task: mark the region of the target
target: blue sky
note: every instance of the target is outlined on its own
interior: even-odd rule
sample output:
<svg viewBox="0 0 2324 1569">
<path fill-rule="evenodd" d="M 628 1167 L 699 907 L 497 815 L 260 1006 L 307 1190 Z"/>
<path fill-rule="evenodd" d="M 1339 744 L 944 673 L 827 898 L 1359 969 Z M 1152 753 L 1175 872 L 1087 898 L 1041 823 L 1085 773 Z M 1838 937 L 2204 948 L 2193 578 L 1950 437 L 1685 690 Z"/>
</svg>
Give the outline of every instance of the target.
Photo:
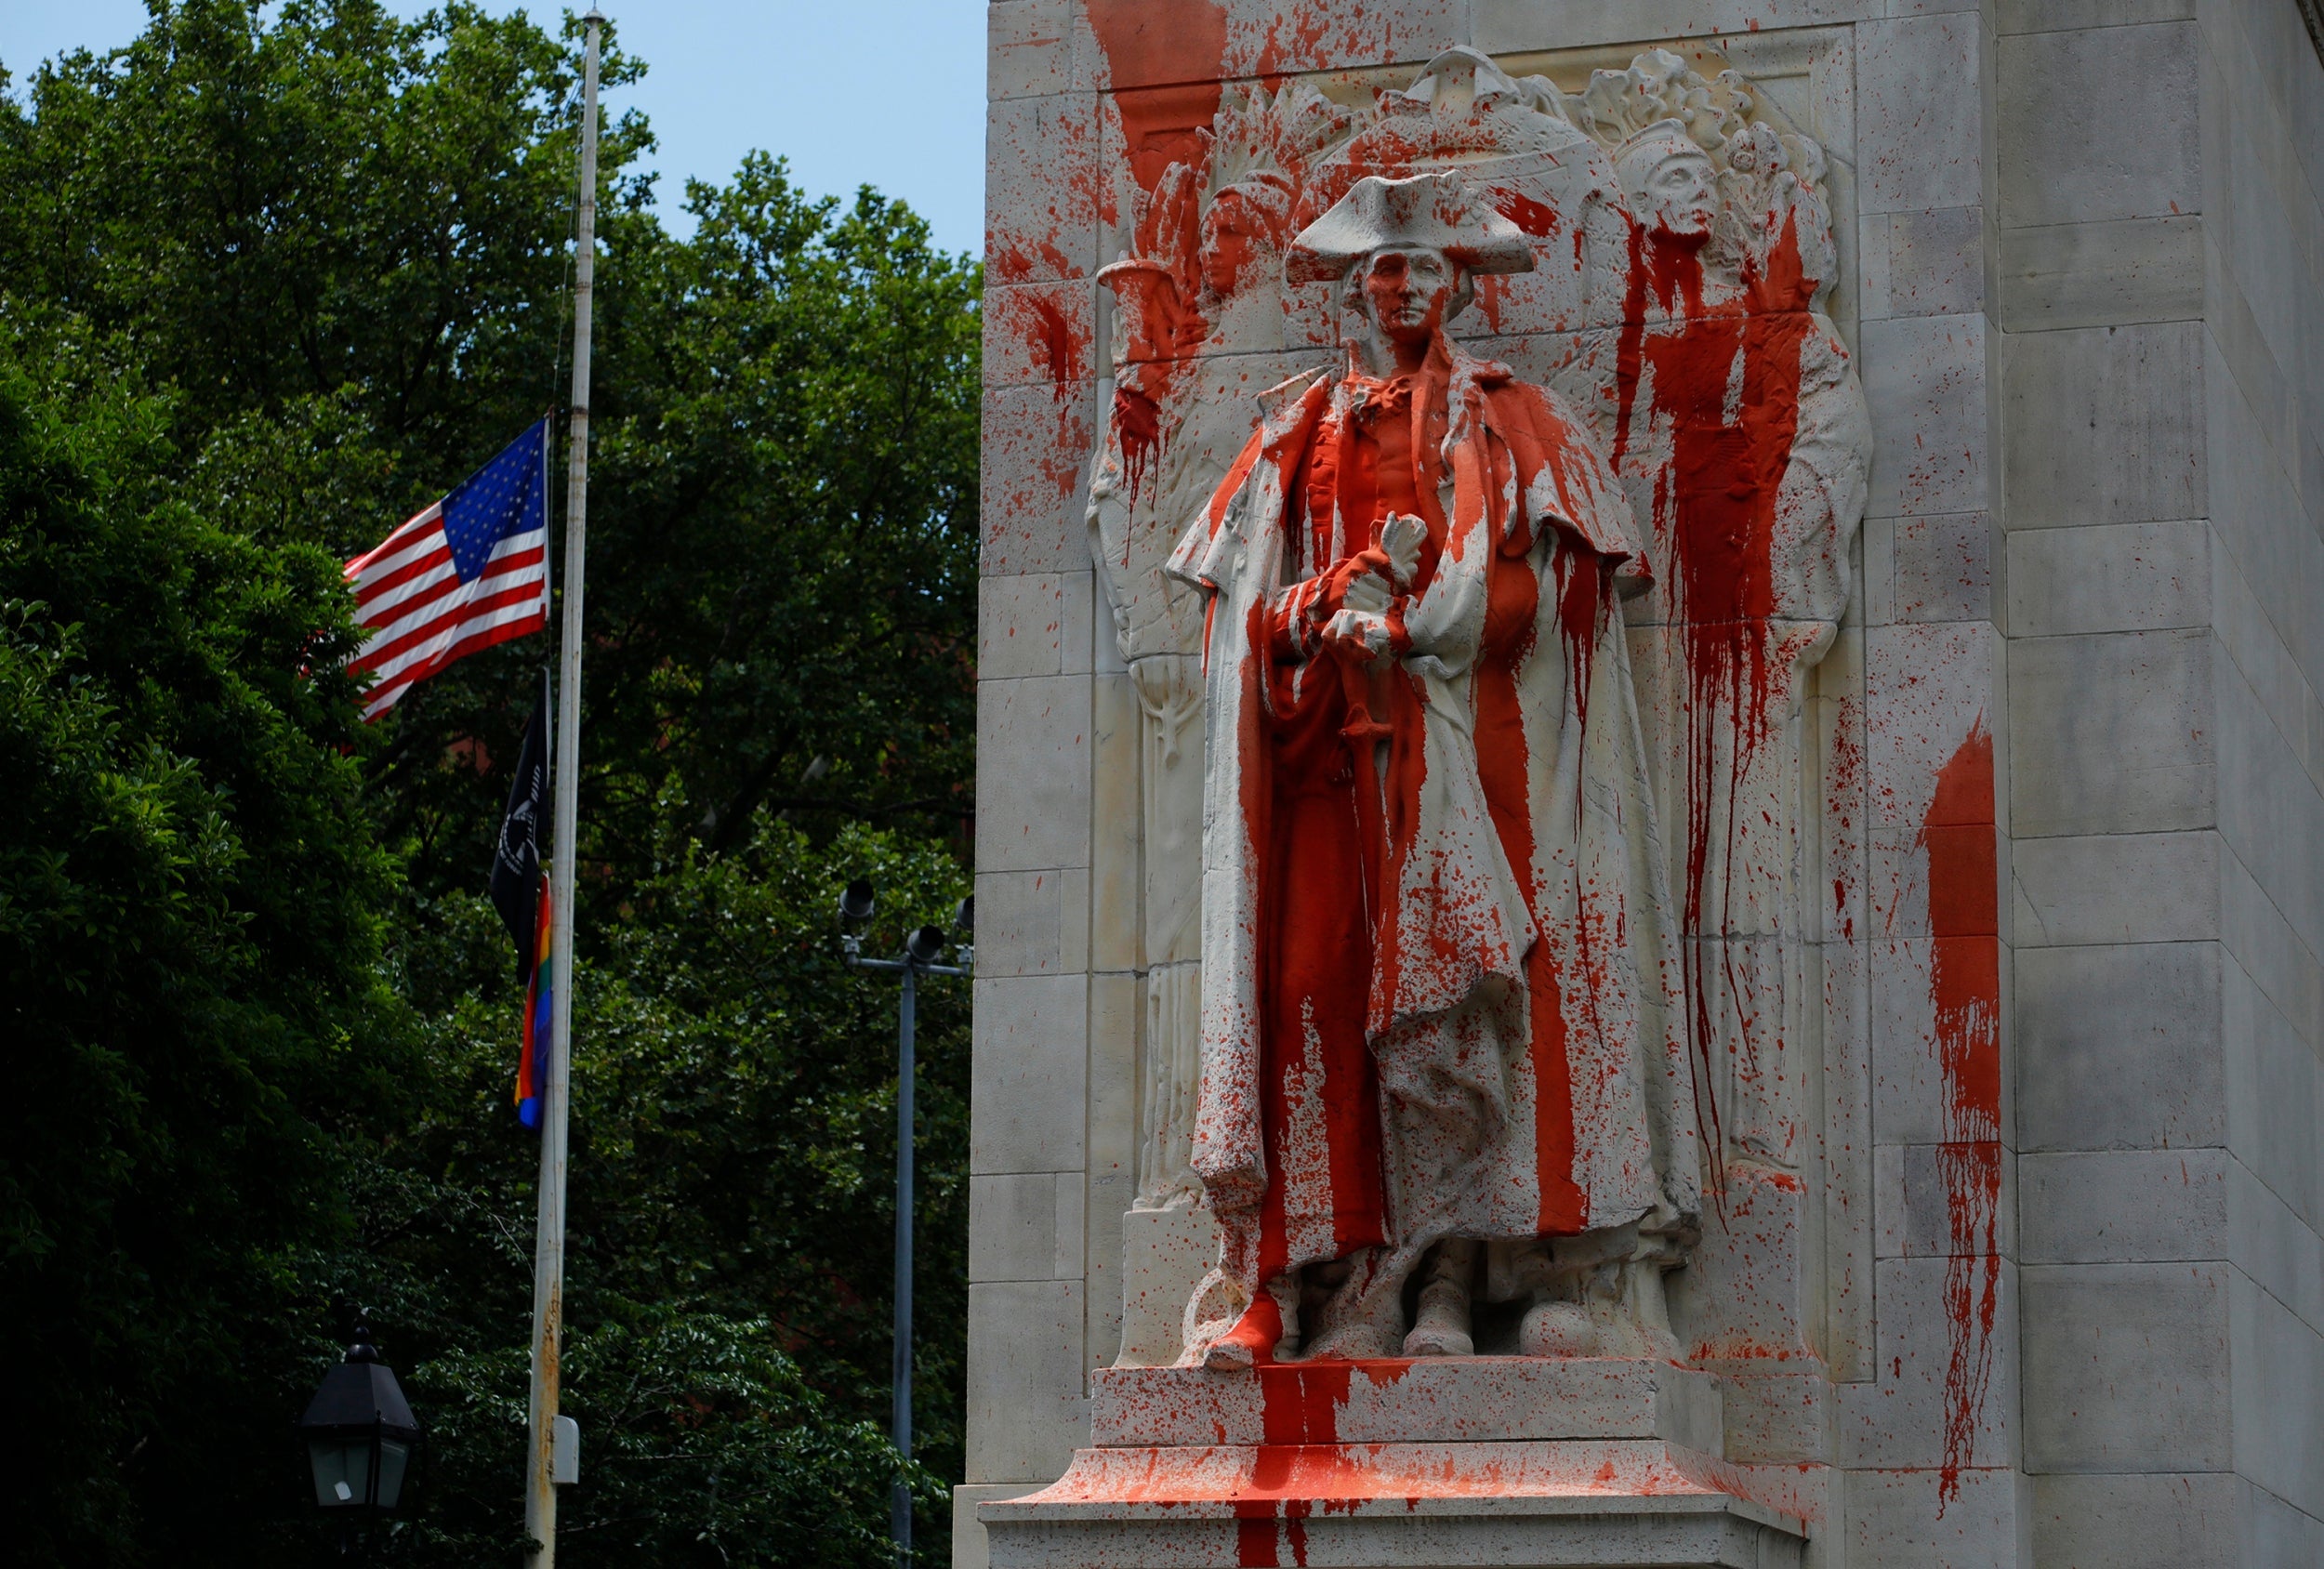
<svg viewBox="0 0 2324 1569">
<path fill-rule="evenodd" d="M 692 227 L 678 207 L 687 175 L 723 180 L 753 147 L 785 155 L 804 189 L 846 196 L 865 182 L 905 201 L 930 220 L 939 244 L 982 253 L 985 0 L 599 0 L 620 28 L 625 48 L 649 62 L 644 81 L 607 101 L 611 111 L 635 107 L 647 113 L 658 138 L 659 196 L 666 219 L 680 230 Z M 129 41 L 145 23 L 143 0 L 0 0 L 0 59 L 20 89 L 33 63 L 73 47 L 110 48 Z M 427 8 L 422 0 L 388 0 L 391 10 L 410 16 Z M 535 3 L 524 8 L 544 19 L 560 7 Z"/>
</svg>

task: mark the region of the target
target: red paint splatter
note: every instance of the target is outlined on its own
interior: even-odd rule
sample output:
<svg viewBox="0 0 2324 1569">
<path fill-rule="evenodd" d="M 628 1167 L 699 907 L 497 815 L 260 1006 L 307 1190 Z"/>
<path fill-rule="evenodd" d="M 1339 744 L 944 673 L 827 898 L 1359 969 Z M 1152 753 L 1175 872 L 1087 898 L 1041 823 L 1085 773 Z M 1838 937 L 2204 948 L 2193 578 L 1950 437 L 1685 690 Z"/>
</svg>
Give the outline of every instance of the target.
<svg viewBox="0 0 2324 1569">
<path fill-rule="evenodd" d="M 1128 474 L 1130 499 L 1134 503 L 1155 459 L 1159 444 L 1159 408 L 1154 398 L 1129 387 L 1117 387 L 1114 396 L 1114 419 Z"/>
<path fill-rule="evenodd" d="M 1545 239 L 1554 234 L 1560 226 L 1560 216 L 1554 208 L 1519 191 L 1506 188 L 1495 188 L 1491 194 L 1491 204 L 1498 211 L 1528 235 L 1538 239 Z"/>
<path fill-rule="evenodd" d="M 1191 163 L 1199 155 L 1203 133 L 1211 125 L 1221 101 L 1227 24 L 1224 8 L 1213 0 L 1085 0 L 1091 31 L 1106 60 L 1108 81 L 1122 125 L 1124 151 L 1139 185 L 1150 192 L 1171 162 Z"/>
<path fill-rule="evenodd" d="M 1035 363 L 1048 369 L 1055 397 L 1062 402 L 1070 396 L 1072 385 L 1083 377 L 1084 336 L 1074 329 L 1056 301 L 1042 294 L 1035 294 L 1025 303 L 1033 317 L 1023 328 Z"/>
<path fill-rule="evenodd" d="M 1238 1565 L 1278 1565 L 1279 1544 L 1289 1548 L 1296 1564 L 1307 1563 L 1305 1522 L 1319 1502 L 1327 1513 L 1343 1495 L 1349 1509 L 1359 1491 L 1354 1462 L 1338 1445 L 1339 1416 L 1349 1401 L 1354 1375 L 1360 1371 L 1374 1389 L 1393 1387 L 1413 1365 L 1407 1358 L 1263 1365 L 1256 1370 L 1261 1399 L 1261 1444 L 1256 1457 L 1250 1485 L 1235 1499 Z"/>
<path fill-rule="evenodd" d="M 1586 729 L 1594 673 L 1595 655 L 1607 612 L 1614 601 L 1613 580 L 1617 563 L 1602 556 L 1560 550 L 1552 560 L 1558 588 L 1558 619 L 1566 658 L 1568 694 L 1577 727 Z M 1578 798 L 1576 814 L 1578 824 L 1583 806 Z"/>
<path fill-rule="evenodd" d="M 1270 21 L 1253 66 L 1254 73 L 1266 81 L 1273 91 L 1288 73 L 1313 68 L 1321 57 L 1327 20 L 1320 14 L 1295 8 L 1290 17 L 1277 16 Z M 1293 31 L 1287 44 L 1282 33 L 1287 22 Z"/>
<path fill-rule="evenodd" d="M 1944 1289 L 1948 1343 L 1939 1511 L 1959 1494 L 1960 1471 L 1969 1462 L 1990 1375 L 1999 1282 L 1998 1217 L 2000 1193 L 1998 901 L 1992 736 L 1981 718 L 1941 771 L 1917 845 L 1927 856 L 1932 940 L 1932 979 L 1935 1043 L 1945 1088 L 1945 1141 L 1937 1151 L 1939 1175 L 1945 1186 L 1950 1242 Z"/>
<path fill-rule="evenodd" d="M 1083 268 L 1050 240 L 1034 243 L 1029 252 L 1024 246 L 988 236 L 986 265 L 988 282 L 996 283 L 1023 283 L 1041 281 L 1043 277 L 1074 277 L 1082 273 Z"/>
<path fill-rule="evenodd" d="M 1651 385 L 1651 410 L 1670 426 L 1670 460 L 1653 476 L 1656 536 L 1667 543 L 1673 616 L 1685 665 L 1683 930 L 1689 1035 L 1701 1070 L 1696 1090 L 1698 1119 L 1708 1129 L 1714 1201 L 1723 1190 L 1723 1145 L 1711 1055 L 1720 995 L 1743 1005 L 1743 988 L 1724 962 L 1723 937 L 1732 929 L 1731 909 L 1705 910 L 1710 874 L 1732 867 L 1739 782 L 1773 732 L 1787 693 L 1777 691 L 1772 544 L 1777 500 L 1797 428 L 1802 347 L 1809 328 L 1812 284 L 1802 276 L 1795 223 L 1789 219 L 1764 269 L 1747 263 L 1737 295 L 1713 304 L 1705 300 L 1700 239 L 1631 226 L 1628 298 L 1618 343 L 1616 469 L 1632 461 L 1633 420 L 1641 387 Z M 1648 335 L 1649 296 L 1669 324 Z M 1722 877 L 1723 904 L 1732 900 L 1734 878 Z M 1742 1050 L 1755 1045 L 1746 1029 Z"/>
<path fill-rule="evenodd" d="M 1106 276 L 1122 315 L 1121 336 L 1140 371 L 1138 388 L 1158 404 L 1166 402 L 1169 385 L 1208 330 L 1199 309 L 1202 192 L 1210 170 L 1210 129 L 1221 101 L 1226 14 L 1213 0 L 1087 0 L 1090 28 L 1104 57 L 1110 104 L 1122 130 L 1122 157 L 1140 192 L 1132 236 L 1132 254 L 1145 265 Z M 1110 182 L 1100 204 L 1106 222 L 1116 222 Z"/>
<path fill-rule="evenodd" d="M 1260 1369 L 1262 1443 L 1273 1445 L 1337 1443 L 1339 1413 L 1348 1403 L 1354 1364 L 1347 1360 L 1301 1364 L 1277 1364 Z"/>
</svg>

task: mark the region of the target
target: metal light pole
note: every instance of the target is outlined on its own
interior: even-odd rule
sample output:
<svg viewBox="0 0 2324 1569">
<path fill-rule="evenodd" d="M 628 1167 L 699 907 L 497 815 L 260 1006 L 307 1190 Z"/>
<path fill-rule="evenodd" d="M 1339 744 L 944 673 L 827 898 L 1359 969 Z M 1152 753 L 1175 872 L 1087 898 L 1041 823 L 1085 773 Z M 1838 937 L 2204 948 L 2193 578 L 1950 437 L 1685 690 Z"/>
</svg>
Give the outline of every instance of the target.
<svg viewBox="0 0 2324 1569">
<path fill-rule="evenodd" d="M 973 950 L 965 941 L 957 946 L 962 964 L 949 967 L 935 962 L 948 943 L 943 929 L 931 925 L 918 928 L 908 935 L 903 956 L 895 959 L 866 959 L 856 930 L 870 919 L 875 906 L 870 883 L 860 879 L 850 884 L 839 900 L 846 963 L 856 969 L 898 973 L 901 979 L 899 1022 L 899 1072 L 892 1368 L 892 1442 L 906 1462 L 912 1447 L 912 1323 L 917 978 L 920 975 L 966 976 L 972 972 Z M 899 1569 L 908 1569 L 911 1560 L 911 1502 L 908 1485 L 900 1472 L 891 1489 L 891 1529 Z M 972 900 L 962 900 L 957 921 L 964 935 L 972 930 Z"/>
</svg>

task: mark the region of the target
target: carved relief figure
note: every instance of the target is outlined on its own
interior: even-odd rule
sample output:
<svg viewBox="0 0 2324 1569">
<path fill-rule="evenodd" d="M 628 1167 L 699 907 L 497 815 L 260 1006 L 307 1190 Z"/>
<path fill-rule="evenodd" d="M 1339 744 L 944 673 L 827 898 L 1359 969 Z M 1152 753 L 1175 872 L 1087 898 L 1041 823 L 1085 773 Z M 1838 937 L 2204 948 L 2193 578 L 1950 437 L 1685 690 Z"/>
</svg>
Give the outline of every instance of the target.
<svg viewBox="0 0 2324 1569">
<path fill-rule="evenodd" d="M 1220 482 L 1249 431 L 1254 395 L 1317 355 L 1285 355 L 1283 257 L 1306 158 L 1344 136 L 1353 116 L 1303 84 L 1272 94 L 1261 88 L 1237 88 L 1222 106 L 1195 162 L 1169 165 L 1152 192 L 1133 195 L 1135 251 L 1098 273 L 1114 298 L 1113 389 L 1090 482 L 1088 516 L 1093 553 L 1141 707 L 1141 794 L 1145 869 L 1141 929 L 1143 1006 L 1138 1207 L 1179 1207 L 1199 1201 L 1199 1186 L 1188 1167 L 1196 1075 L 1201 771 L 1204 736 L 1199 673 L 1200 596 L 1163 570 L 1180 531 Z"/>
<path fill-rule="evenodd" d="M 1645 585 L 1645 561 L 1620 487 L 1580 418 L 1557 397 L 1455 347 L 1444 331 L 1481 277 L 1532 269 L 1527 238 L 1449 176 L 1360 179 L 1288 246 L 1288 282 L 1339 282 L 1349 331 L 1343 369 L 1284 384 L 1169 567 L 1204 598 L 1208 736 L 1203 837 L 1201 1073 L 1192 1163 L 1223 1230 L 1222 1263 L 1191 1309 L 1190 1355 L 1226 1367 L 1266 1358 L 1466 1353 L 1484 1338 L 1532 1352 L 1670 1354 L 1660 1272 L 1679 1261 L 1700 1210 L 1695 1100 L 1675 1001 L 1676 960 L 1618 598 Z M 1404 1287 L 1420 1271 L 1416 1322 L 1405 1323 Z"/>
<path fill-rule="evenodd" d="M 1798 825 L 1804 820 L 1799 724 L 1806 673 L 1830 645 L 1847 600 L 1850 540 L 1863 509 L 1871 442 L 1862 389 L 1823 304 L 1835 269 L 1821 151 L 1812 139 L 1773 121 L 1734 71 L 1708 80 L 1668 51 L 1654 50 L 1619 71 L 1599 71 L 1569 112 L 1609 152 L 1631 218 L 1618 337 L 1609 388 L 1612 456 L 1661 574 L 1657 593 L 1632 612 L 1660 632 L 1641 641 L 1638 671 L 1684 930 L 1690 1037 L 1715 1088 L 1724 1145 L 1746 1159 L 1788 1168 L 1802 1158 L 1803 1011 L 1812 999 L 1803 964 L 1809 932 Z"/>
</svg>

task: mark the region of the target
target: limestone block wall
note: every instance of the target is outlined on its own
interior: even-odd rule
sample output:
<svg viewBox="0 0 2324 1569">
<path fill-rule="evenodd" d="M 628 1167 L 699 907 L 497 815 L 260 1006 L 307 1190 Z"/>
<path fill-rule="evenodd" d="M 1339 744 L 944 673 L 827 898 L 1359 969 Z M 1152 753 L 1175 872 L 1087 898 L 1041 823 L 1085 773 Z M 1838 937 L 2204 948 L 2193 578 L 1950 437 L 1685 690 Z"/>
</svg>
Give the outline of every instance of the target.
<svg viewBox="0 0 2324 1569">
<path fill-rule="evenodd" d="M 1834 1367 L 1832 1433 L 1825 1458 L 1836 1470 L 1818 1554 L 1824 1564 L 1991 1565 L 2016 1562 L 2020 1521 L 2014 1140 L 2000 1063 L 2012 1042 L 2005 1009 L 1984 1040 L 1949 1039 L 1934 980 L 1963 969 L 1990 974 L 1997 1004 L 2011 982 L 2012 939 L 1997 892 L 2010 867 L 2012 729 L 1997 625 L 1998 487 L 1987 236 L 1992 209 L 1991 134 L 1984 91 L 1990 25 L 1974 7 L 1933 7 L 1921 13 L 1857 20 L 1860 361 L 1877 444 L 1864 539 L 1865 811 L 1871 825 L 1866 912 L 1876 1266 L 1872 1280 L 1873 1355 L 1859 1368 Z M 1961 1114 L 1984 1093 L 1983 1118 Z"/>
<path fill-rule="evenodd" d="M 976 850 L 979 916 L 971 1158 L 970 1341 L 977 1349 L 968 1393 L 971 1483 L 1040 1481 L 1059 1474 L 1087 1429 L 1088 1201 L 1093 1138 L 1091 1043 L 1116 1038 L 1091 1030 L 1093 996 L 1103 991 L 1090 956 L 1092 835 L 1104 818 L 1094 808 L 1096 715 L 1109 679 L 1093 671 L 1092 569 L 1072 499 L 1093 429 L 1092 326 L 1095 249 L 1095 108 L 1086 72 L 1076 72 L 1062 6 L 993 6 L 989 59 L 987 345 L 984 363 L 980 684 L 980 805 Z M 1055 348 L 1038 358 L 1022 348 L 1047 333 Z"/>
<path fill-rule="evenodd" d="M 2323 736 L 2316 695 L 2324 672 L 2324 68 L 2293 7 L 2240 0 L 2196 9 L 2194 46 L 2201 63 L 2200 195 L 2203 216 L 2200 462 L 2209 505 L 2224 1054 L 2225 1331 L 2229 1364 L 2227 1432 L 2238 1548 L 2243 1563 L 2324 1562 L 2324 977 Z"/>
<path fill-rule="evenodd" d="M 2324 170 L 2324 77 L 2292 5 L 2014 5 L 1997 14 L 2001 362 L 2010 696 L 2013 711 L 2024 1412 L 2035 1562 L 2291 1564 L 2324 1558 L 2324 1396 L 2317 1239 L 2319 804 L 2315 741 L 2318 561 L 2318 173 Z"/>
<path fill-rule="evenodd" d="M 1545 64 L 1719 39 L 1744 60 L 1812 56 L 1846 272 L 1832 312 L 1855 356 L 1878 442 L 1850 611 L 1802 716 L 1823 814 L 1812 855 L 1832 899 L 1812 938 L 1824 1008 L 1808 1069 L 1813 1147 L 1789 1189 L 1708 1236 L 1691 1292 L 1744 1305 L 1726 1408 L 1729 1458 L 1798 1474 L 1822 1569 L 2324 1563 L 2324 71 L 2288 0 L 991 0 L 975 1076 L 972 1127 L 969 1484 L 959 1491 L 955 1563 L 983 1562 L 972 1504 L 1045 1484 L 1088 1436 L 1088 1372 L 1121 1348 L 1123 1236 L 1139 1146 L 1138 705 L 1093 581 L 1082 512 L 1105 353 L 1096 270 L 1118 241 L 1107 97 L 1156 105 L 1189 91 L 1188 36 L 1234 80 L 1419 66 L 1450 43 Z"/>
<path fill-rule="evenodd" d="M 2017 1060 L 2025 1453 L 2034 1562 L 2231 1562 L 2223 1037 L 2215 686 L 2202 420 L 2201 217 L 2195 26 L 2098 7 L 2012 6 L 1997 16 L 1998 196 L 2009 674 L 2014 721 Z M 2143 87 L 2160 96 L 2135 110 L 2126 100 Z"/>
</svg>

